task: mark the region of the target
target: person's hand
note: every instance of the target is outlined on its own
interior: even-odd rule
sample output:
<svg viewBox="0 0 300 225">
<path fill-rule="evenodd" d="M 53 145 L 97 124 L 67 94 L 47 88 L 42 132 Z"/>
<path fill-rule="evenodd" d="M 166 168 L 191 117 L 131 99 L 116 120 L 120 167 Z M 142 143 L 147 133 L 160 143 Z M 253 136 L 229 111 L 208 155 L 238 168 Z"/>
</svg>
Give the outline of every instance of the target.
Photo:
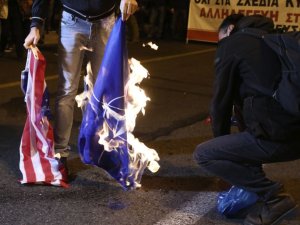
<svg viewBox="0 0 300 225">
<path fill-rule="evenodd" d="M 122 19 L 123 21 L 127 20 L 130 16 L 131 15 L 137 10 L 138 6 L 137 1 L 135 0 L 121 0 L 120 6 L 120 10 L 122 15 Z"/>
<path fill-rule="evenodd" d="M 28 35 L 25 40 L 23 45 L 26 49 L 30 48 L 31 45 L 35 47 L 40 39 L 40 30 L 36 27 L 32 27 L 29 34 Z"/>
</svg>

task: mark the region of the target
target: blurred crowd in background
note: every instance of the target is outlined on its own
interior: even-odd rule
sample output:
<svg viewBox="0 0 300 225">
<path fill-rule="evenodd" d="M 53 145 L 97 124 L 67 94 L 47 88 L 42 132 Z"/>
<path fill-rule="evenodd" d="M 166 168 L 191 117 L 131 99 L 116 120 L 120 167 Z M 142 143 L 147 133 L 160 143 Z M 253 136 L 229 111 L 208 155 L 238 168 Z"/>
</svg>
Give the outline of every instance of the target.
<svg viewBox="0 0 300 225">
<path fill-rule="evenodd" d="M 1 38 L 0 53 L 1 57 L 6 52 L 12 51 L 13 47 L 15 49 L 18 60 L 24 57 L 24 49 L 23 45 L 25 37 L 29 33 L 30 23 L 31 9 L 32 1 L 8 0 L 0 0 L 0 17 L 1 21 L 0 26 Z"/>
<path fill-rule="evenodd" d="M 189 0 L 138 0 L 139 6 L 138 10 L 127 22 L 127 38 L 129 42 L 137 42 L 143 39 L 155 40 L 162 39 L 185 41 L 187 28 L 189 4 Z M 0 0 L 0 35 L 1 39 L 0 52 L 0 57 L 4 55 L 7 52 L 15 51 L 18 59 L 24 58 L 25 50 L 23 46 L 24 40 L 29 32 L 30 28 L 31 7 L 33 0 Z M 49 13 L 45 23 L 43 36 L 52 31 L 59 33 L 60 19 L 62 10 L 61 1 L 59 0 L 49 0 L 50 4 Z M 43 45 L 43 37 L 39 43 Z"/>
<path fill-rule="evenodd" d="M 138 0 L 139 4 L 139 10 L 135 14 L 128 22 L 129 29 L 128 29 L 130 37 L 130 41 L 136 41 L 140 38 L 161 39 L 171 39 L 180 40 L 184 41 L 186 37 L 187 26 L 189 5 L 189 0 Z"/>
</svg>

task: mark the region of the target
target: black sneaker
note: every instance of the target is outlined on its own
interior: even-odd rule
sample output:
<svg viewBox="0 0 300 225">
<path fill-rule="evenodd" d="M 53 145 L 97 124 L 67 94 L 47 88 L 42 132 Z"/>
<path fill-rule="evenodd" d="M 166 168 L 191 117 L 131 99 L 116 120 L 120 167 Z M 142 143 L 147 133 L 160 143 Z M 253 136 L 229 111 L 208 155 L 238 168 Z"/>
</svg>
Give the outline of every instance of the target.
<svg viewBox="0 0 300 225">
<path fill-rule="evenodd" d="M 59 170 L 62 171 L 64 179 L 68 180 L 68 172 L 69 174 L 67 163 L 67 157 L 59 157 L 61 158 L 56 157 L 56 159 L 59 163 Z"/>
<path fill-rule="evenodd" d="M 59 160 L 60 164 L 63 166 L 65 171 L 66 177 L 67 182 L 71 182 L 75 180 L 77 176 L 76 175 L 76 174 L 71 173 L 68 167 L 67 158 L 69 157 L 61 157 Z"/>
<path fill-rule="evenodd" d="M 254 208 L 256 207 L 256 203 L 254 203 L 254 204 L 240 210 L 234 214 L 230 215 L 228 215 L 224 216 L 229 219 L 234 219 L 241 220 L 246 218 L 249 213 L 253 211 L 253 207 Z"/>
<path fill-rule="evenodd" d="M 68 168 L 67 161 L 67 157 L 61 157 L 59 160 L 59 161 L 64 167 L 68 175 Z"/>
<path fill-rule="evenodd" d="M 279 194 L 269 200 L 265 202 L 261 202 L 257 203 L 255 208 L 250 212 L 249 213 L 244 221 L 243 225 L 273 225 L 277 224 L 288 214 L 294 210 L 297 206 L 295 202 L 291 196 L 287 194 Z"/>
</svg>

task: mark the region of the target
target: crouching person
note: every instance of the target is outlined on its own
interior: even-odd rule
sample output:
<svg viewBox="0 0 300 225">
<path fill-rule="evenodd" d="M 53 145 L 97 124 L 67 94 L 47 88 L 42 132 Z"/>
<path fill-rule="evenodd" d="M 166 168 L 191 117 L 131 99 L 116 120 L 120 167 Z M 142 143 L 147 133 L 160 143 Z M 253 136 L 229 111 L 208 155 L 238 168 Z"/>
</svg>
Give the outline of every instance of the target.
<svg viewBox="0 0 300 225">
<path fill-rule="evenodd" d="M 258 38 L 243 31 L 247 28 L 254 28 L 266 32 L 272 32 L 274 27 L 273 20 L 260 16 L 244 16 L 240 14 L 234 14 L 227 17 L 221 24 L 219 28 L 219 39 L 215 62 L 215 73 L 214 92 L 211 107 L 212 126 L 214 138 L 197 146 L 194 155 L 195 160 L 203 169 L 235 186 L 250 192 L 255 192 L 259 197 L 257 202 L 249 208 L 244 220 L 244 225 L 270 225 L 276 223 L 295 208 L 296 204 L 292 197 L 284 192 L 283 185 L 267 178 L 262 166 L 263 164 L 295 160 L 300 158 L 300 118 L 285 111 L 281 106 L 272 96 L 281 77 L 281 65 L 277 56 L 265 43 L 262 38 Z M 240 109 L 245 129 L 231 134 L 231 120 L 233 105 Z"/>
</svg>

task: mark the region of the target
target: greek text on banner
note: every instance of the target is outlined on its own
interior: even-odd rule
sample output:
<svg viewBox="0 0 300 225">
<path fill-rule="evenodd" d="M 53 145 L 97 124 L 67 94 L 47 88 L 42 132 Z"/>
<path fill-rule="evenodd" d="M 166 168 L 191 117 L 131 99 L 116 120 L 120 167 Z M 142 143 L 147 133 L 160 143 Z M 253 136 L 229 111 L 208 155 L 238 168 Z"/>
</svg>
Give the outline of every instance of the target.
<svg viewBox="0 0 300 225">
<path fill-rule="evenodd" d="M 225 17 L 233 13 L 241 13 L 245 15 L 254 15 L 259 14 L 274 19 L 275 27 L 283 30 L 284 31 L 300 31 L 300 0 L 190 0 L 190 6 L 188 24 L 187 40 L 195 40 L 211 42 L 217 42 L 217 30 L 219 25 Z"/>
</svg>

